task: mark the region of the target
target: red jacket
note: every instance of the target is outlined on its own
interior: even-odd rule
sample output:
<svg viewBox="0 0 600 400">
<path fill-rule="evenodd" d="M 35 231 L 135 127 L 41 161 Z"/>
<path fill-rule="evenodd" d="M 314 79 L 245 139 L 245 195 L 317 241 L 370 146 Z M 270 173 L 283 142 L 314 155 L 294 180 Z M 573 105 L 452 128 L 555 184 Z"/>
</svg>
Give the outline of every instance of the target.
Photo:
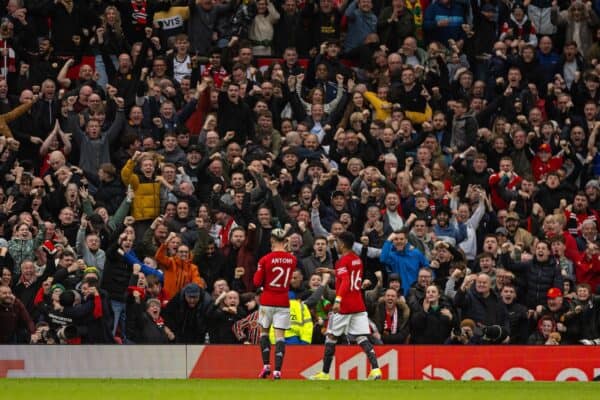
<svg viewBox="0 0 600 400">
<path fill-rule="evenodd" d="M 597 287 L 600 285 L 600 254 L 594 255 L 591 260 L 584 254 L 575 264 L 575 271 L 576 275 L 577 283 L 587 283 L 592 287 L 592 292 L 595 292 Z"/>
<path fill-rule="evenodd" d="M 508 205 L 500 195 L 498 192 L 498 185 L 501 179 L 499 172 L 494 174 L 489 177 L 489 184 L 491 192 L 492 204 L 496 210 L 507 209 Z M 522 180 L 522 178 L 513 172 L 513 174 L 506 186 L 506 190 L 517 190 Z"/>
<path fill-rule="evenodd" d="M 555 156 L 550 158 L 547 162 L 543 162 L 537 154 L 531 161 L 532 172 L 536 182 L 537 182 L 548 173 L 556 171 L 562 166 L 563 162 L 563 158 Z"/>
</svg>

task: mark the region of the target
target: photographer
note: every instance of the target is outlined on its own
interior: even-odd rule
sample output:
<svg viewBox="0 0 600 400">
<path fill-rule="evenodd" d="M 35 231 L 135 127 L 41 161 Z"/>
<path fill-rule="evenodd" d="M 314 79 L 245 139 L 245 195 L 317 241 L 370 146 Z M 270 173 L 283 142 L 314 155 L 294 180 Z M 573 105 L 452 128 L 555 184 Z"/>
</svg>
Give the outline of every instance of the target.
<svg viewBox="0 0 600 400">
<path fill-rule="evenodd" d="M 94 287 L 90 287 L 82 296 L 80 293 L 72 290 L 66 291 L 60 294 L 58 302 L 54 302 L 53 307 L 47 311 L 43 318 L 49 325 L 56 337 L 57 343 L 64 344 L 81 344 L 85 342 L 84 338 L 88 335 L 89 327 L 86 322 L 89 317 L 96 319 L 101 318 L 103 314 L 102 303 L 98 290 Z"/>
<path fill-rule="evenodd" d="M 470 344 L 482 344 L 481 338 L 479 335 L 475 335 L 476 326 L 474 321 L 470 319 L 463 319 L 461 322 L 459 327 L 452 330 L 449 338 L 445 342 L 445 344 L 463 344 L 461 345 Z"/>
</svg>

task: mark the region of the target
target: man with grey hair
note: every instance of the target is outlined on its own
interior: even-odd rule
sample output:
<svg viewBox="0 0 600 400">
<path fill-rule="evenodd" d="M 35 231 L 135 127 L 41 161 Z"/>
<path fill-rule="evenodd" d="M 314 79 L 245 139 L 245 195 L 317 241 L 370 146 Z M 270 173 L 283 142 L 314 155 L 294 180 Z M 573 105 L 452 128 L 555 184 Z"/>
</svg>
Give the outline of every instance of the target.
<svg viewBox="0 0 600 400">
<path fill-rule="evenodd" d="M 590 219 L 584 220 L 581 225 L 581 233 L 576 239 L 577 244 L 579 251 L 583 252 L 586 248 L 588 243 L 600 243 L 600 237 L 598 233 L 597 225 L 595 221 Z"/>
<path fill-rule="evenodd" d="M 467 275 L 460 288 L 457 292 L 454 299 L 455 306 L 462 308 L 462 319 L 468 318 L 472 320 L 478 325 L 484 327 L 495 325 L 501 326 L 503 334 L 508 335 L 510 331 L 508 315 L 505 306 L 497 294 L 492 289 L 492 281 L 489 275 L 483 273 Z"/>
</svg>

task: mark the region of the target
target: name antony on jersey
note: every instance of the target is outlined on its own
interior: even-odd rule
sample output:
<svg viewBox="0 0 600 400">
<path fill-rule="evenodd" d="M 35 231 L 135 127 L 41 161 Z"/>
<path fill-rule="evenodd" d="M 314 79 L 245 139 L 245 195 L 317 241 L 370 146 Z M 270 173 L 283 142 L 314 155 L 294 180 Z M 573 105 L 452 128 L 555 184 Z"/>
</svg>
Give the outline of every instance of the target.
<svg viewBox="0 0 600 400">
<path fill-rule="evenodd" d="M 275 258 L 271 259 L 271 261 L 272 264 L 293 264 L 294 262 L 294 260 L 290 258 Z"/>
</svg>

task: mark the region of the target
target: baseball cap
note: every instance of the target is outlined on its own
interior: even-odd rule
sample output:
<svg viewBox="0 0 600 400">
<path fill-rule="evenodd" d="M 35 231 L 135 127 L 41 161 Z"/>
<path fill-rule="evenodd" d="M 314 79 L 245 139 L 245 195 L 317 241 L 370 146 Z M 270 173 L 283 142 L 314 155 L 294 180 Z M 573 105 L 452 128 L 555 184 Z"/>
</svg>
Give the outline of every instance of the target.
<svg viewBox="0 0 600 400">
<path fill-rule="evenodd" d="M 388 280 L 389 282 L 394 281 L 401 281 L 401 278 L 399 274 L 397 273 L 392 273 L 388 275 Z"/>
<path fill-rule="evenodd" d="M 186 153 L 197 152 L 203 154 L 205 151 L 204 146 L 197 144 L 193 144 L 188 147 Z"/>
<path fill-rule="evenodd" d="M 560 288 L 550 288 L 547 292 L 547 298 L 552 299 L 553 299 L 564 296 Z"/>
<path fill-rule="evenodd" d="M 511 219 L 519 221 L 520 219 L 519 215 L 516 212 L 512 211 L 514 212 L 509 212 L 507 215 L 506 220 L 510 220 Z"/>
<path fill-rule="evenodd" d="M 337 190 L 333 192 L 331 196 L 332 200 L 335 197 L 345 197 L 344 193 L 341 191 Z"/>
<path fill-rule="evenodd" d="M 192 297 L 200 297 L 200 293 L 201 293 L 199 284 L 193 283 L 189 283 L 184 287 L 183 292 L 185 296 Z"/>
<path fill-rule="evenodd" d="M 506 228 L 502 227 L 500 227 L 496 229 L 495 233 L 500 235 L 507 236 L 509 235 L 509 233 Z"/>
<path fill-rule="evenodd" d="M 550 145 L 546 143 L 544 143 L 540 145 L 538 149 L 539 152 L 545 152 L 552 153 Z"/>
</svg>

